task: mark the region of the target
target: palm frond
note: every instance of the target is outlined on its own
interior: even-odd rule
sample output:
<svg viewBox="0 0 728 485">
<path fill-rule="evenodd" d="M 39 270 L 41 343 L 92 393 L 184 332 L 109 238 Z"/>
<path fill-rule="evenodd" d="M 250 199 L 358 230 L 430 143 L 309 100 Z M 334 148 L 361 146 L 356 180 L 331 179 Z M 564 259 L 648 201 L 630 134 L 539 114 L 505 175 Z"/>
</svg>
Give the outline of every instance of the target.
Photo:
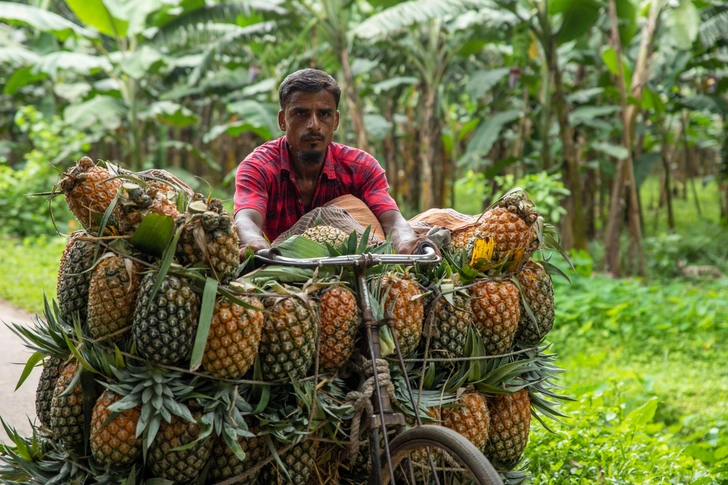
<svg viewBox="0 0 728 485">
<path fill-rule="evenodd" d="M 154 38 L 159 42 L 165 42 L 177 36 L 182 32 L 198 30 L 202 25 L 209 24 L 230 24 L 240 15 L 249 16 L 252 11 L 273 13 L 280 15 L 285 14 L 286 10 L 281 5 L 283 0 L 248 0 L 242 1 L 227 2 L 191 10 L 160 27 Z"/>
<path fill-rule="evenodd" d="M 700 27 L 699 34 L 701 43 L 706 49 L 710 49 L 716 46 L 720 41 L 724 41 L 728 42 L 728 6 L 718 6 L 707 9 L 703 13 L 703 21 Z"/>
<path fill-rule="evenodd" d="M 391 35 L 413 25 L 426 21 L 460 14 L 470 9 L 487 8 L 493 8 L 494 4 L 489 0 L 412 0 L 395 5 L 370 17 L 357 26 L 354 30 L 354 35 L 364 38 L 374 38 Z"/>
</svg>

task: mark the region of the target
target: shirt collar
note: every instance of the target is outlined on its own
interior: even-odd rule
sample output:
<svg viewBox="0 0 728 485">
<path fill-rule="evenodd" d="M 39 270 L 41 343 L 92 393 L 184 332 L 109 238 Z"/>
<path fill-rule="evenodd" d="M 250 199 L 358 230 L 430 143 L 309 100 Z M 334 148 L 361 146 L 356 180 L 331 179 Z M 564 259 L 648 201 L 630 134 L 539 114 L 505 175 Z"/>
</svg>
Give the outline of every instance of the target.
<svg viewBox="0 0 728 485">
<path fill-rule="evenodd" d="M 334 157 L 334 146 L 336 144 L 332 142 L 327 149 L 322 170 L 329 180 L 333 180 L 337 178 L 335 158 Z M 285 136 L 280 138 L 281 167 L 281 171 L 285 171 L 290 175 L 292 170 L 287 141 Z"/>
</svg>

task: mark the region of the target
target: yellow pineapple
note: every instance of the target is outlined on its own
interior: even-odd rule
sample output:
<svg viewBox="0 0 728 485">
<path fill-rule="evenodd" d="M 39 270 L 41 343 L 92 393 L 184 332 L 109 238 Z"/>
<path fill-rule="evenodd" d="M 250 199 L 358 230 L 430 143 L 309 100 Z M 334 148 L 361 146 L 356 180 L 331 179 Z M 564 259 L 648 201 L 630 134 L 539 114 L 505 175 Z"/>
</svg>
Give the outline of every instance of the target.
<svg viewBox="0 0 728 485">
<path fill-rule="evenodd" d="M 319 367 L 326 371 L 335 372 L 346 364 L 353 351 L 358 327 L 358 308 L 355 295 L 343 285 L 336 285 L 323 291 L 318 298 L 318 305 L 320 320 Z"/>
<path fill-rule="evenodd" d="M 478 391 L 471 391 L 463 394 L 459 399 L 457 403 L 461 405 L 460 407 L 447 408 L 442 411 L 444 426 L 454 430 L 464 436 L 476 446 L 479 450 L 484 450 L 488 441 L 489 431 L 491 424 L 491 420 L 486 397 Z"/>
<path fill-rule="evenodd" d="M 476 280 L 469 288 L 473 321 L 474 326 L 482 336 L 488 355 L 500 355 L 506 353 L 512 344 L 517 330 L 520 317 L 520 299 L 517 287 L 509 280 L 497 278 L 483 278 Z"/>
<path fill-rule="evenodd" d="M 91 452 L 95 460 L 105 466 L 117 467 L 134 463 L 141 454 L 141 440 L 135 436 L 137 426 L 141 413 L 141 406 L 134 407 L 118 414 L 109 421 L 112 413 L 108 408 L 123 397 L 107 389 L 99 397 L 93 409 L 91 424 L 90 441 Z"/>
<path fill-rule="evenodd" d="M 114 178 L 116 174 L 106 168 L 97 165 L 88 157 L 82 157 L 77 164 L 64 173 L 58 185 L 60 191 L 64 194 L 70 210 L 83 226 L 88 229 L 98 226 L 103 215 L 115 197 L 122 184 L 122 179 Z"/>
<path fill-rule="evenodd" d="M 525 388 L 514 393 L 497 395 L 488 398 L 488 406 L 491 422 L 487 445 L 485 453 L 497 468 L 511 469 L 518 463 L 527 445 L 530 429 L 531 414 L 529 393 Z"/>
<path fill-rule="evenodd" d="M 406 356 L 412 353 L 417 349 L 422 336 L 424 313 L 424 305 L 419 285 L 407 276 L 391 274 L 382 279 L 382 296 L 386 295 L 384 306 L 385 311 L 392 309 L 393 319 L 393 330 L 399 344 L 402 355 Z"/>
</svg>

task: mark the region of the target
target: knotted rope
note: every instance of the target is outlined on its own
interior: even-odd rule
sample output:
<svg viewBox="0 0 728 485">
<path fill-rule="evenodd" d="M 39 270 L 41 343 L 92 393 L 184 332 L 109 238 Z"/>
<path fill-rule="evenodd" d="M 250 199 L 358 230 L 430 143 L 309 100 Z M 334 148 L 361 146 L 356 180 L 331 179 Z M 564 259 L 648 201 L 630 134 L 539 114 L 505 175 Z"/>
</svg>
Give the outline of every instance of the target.
<svg viewBox="0 0 728 485">
<path fill-rule="evenodd" d="M 359 437 L 361 425 L 365 419 L 374 415 L 374 411 L 371 399 L 376 388 L 376 384 L 371 360 L 364 360 L 362 357 L 363 363 L 357 365 L 367 377 L 359 391 L 350 391 L 346 396 L 347 402 L 353 406 L 354 410 L 350 435 L 349 456 L 350 462 L 353 467 L 359 448 Z M 378 381 L 380 386 L 386 387 L 388 393 L 393 402 L 397 402 L 394 385 L 389 374 L 389 363 L 384 359 L 376 359 L 375 362 Z"/>
</svg>

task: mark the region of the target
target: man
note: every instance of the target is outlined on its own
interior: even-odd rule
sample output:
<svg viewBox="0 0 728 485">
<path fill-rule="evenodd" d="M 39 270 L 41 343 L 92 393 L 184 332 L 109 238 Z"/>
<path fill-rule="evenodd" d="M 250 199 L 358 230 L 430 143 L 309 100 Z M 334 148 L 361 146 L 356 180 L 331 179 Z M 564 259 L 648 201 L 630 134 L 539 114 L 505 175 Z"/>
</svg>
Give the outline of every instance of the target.
<svg viewBox="0 0 728 485">
<path fill-rule="evenodd" d="M 332 142 L 339 123 L 338 105 L 342 91 L 335 80 L 325 72 L 313 69 L 303 69 L 289 75 L 280 85 L 278 123 L 285 136 L 256 148 L 238 167 L 234 202 L 235 220 L 241 243 L 241 259 L 249 248 L 254 251 L 270 247 L 263 234 L 271 241 L 287 230 L 305 213 L 343 195 L 350 194 L 361 199 L 376 217 L 386 235 L 392 234 L 392 242 L 398 253 L 412 254 L 423 239 L 418 237 L 399 211 L 396 203 L 389 194 L 385 172 L 371 155 L 361 150 Z"/>
</svg>

